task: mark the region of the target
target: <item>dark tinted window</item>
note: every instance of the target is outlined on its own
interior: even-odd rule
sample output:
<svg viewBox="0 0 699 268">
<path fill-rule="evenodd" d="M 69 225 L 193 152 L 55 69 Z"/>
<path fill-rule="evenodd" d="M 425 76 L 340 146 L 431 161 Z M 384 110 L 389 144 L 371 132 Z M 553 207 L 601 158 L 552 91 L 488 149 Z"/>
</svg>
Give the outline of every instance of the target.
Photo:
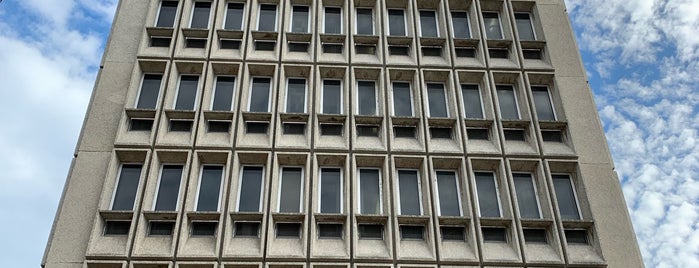
<svg viewBox="0 0 699 268">
<path fill-rule="evenodd" d="M 138 101 L 136 108 L 147 109 L 153 109 L 156 107 L 159 96 L 159 92 L 163 75 L 161 74 L 145 74 L 142 83 Z"/>
<path fill-rule="evenodd" d="M 393 36 L 405 36 L 406 34 L 405 23 L 404 10 L 396 9 L 388 9 L 389 23 L 389 34 Z"/>
<path fill-rule="evenodd" d="M 194 2 L 194 8 L 191 23 L 191 28 L 208 28 L 209 23 L 209 19 L 211 7 L 211 2 Z"/>
<path fill-rule="evenodd" d="M 542 130 L 541 132 L 543 140 L 543 141 L 548 142 L 563 142 L 563 136 L 562 131 L 558 130 Z"/>
<path fill-rule="evenodd" d="M 440 216 L 461 216 L 461 210 L 459 202 L 460 200 L 459 194 L 458 178 L 455 171 L 436 171 L 437 182 L 439 198 Z"/>
<path fill-rule="evenodd" d="M 343 233 L 343 224 L 330 224 L 320 223 L 322 224 L 318 224 L 318 236 L 319 238 L 323 238 L 332 239 L 341 238 Z"/>
<path fill-rule="evenodd" d="M 405 225 L 401 225 L 400 227 L 400 231 L 401 239 L 406 240 L 424 240 L 424 226 Z"/>
<path fill-rule="evenodd" d="M 514 89 L 511 85 L 496 85 L 498 99 L 500 108 L 500 112 L 502 119 L 513 119 L 515 120 L 520 119 L 517 106 L 517 102 L 515 94 Z"/>
<path fill-rule="evenodd" d="M 266 77 L 254 77 L 252 83 L 250 101 L 249 107 L 249 111 L 254 112 L 269 112 L 269 99 L 271 87 L 271 79 Z"/>
<path fill-rule="evenodd" d="M 521 129 L 505 129 L 504 132 L 505 140 L 518 141 L 525 141 L 526 137 L 525 136 L 525 131 Z"/>
<path fill-rule="evenodd" d="M 323 80 L 323 88 L 322 97 L 323 95 L 322 104 L 322 113 L 327 114 L 341 114 L 341 100 L 342 96 L 341 81 L 339 80 L 329 80 L 325 79 L 327 80 Z"/>
<path fill-rule="evenodd" d="M 290 78 L 288 81 L 287 89 L 286 110 L 287 113 L 304 113 L 306 108 L 305 102 L 306 98 L 306 79 Z"/>
<path fill-rule="evenodd" d="M 199 76 L 187 75 L 182 75 L 180 81 L 179 88 L 175 105 L 175 110 L 194 110 L 196 97 L 197 97 L 197 91 Z"/>
<path fill-rule="evenodd" d="M 185 41 L 185 47 L 190 48 L 205 48 L 207 43 L 207 39 L 201 38 L 186 38 Z"/>
<path fill-rule="evenodd" d="M 342 136 L 343 132 L 343 125 L 341 124 L 321 124 L 320 127 L 320 134 L 323 136 Z"/>
<path fill-rule="evenodd" d="M 220 48 L 223 49 L 239 49 L 241 41 L 239 40 L 225 39 L 221 39 L 220 42 Z"/>
<path fill-rule="evenodd" d="M 507 230 L 506 228 L 494 227 L 483 227 L 481 228 L 483 235 L 483 240 L 486 242 L 507 242 Z"/>
<path fill-rule="evenodd" d="M 292 7 L 292 21 L 291 32 L 299 32 L 304 33 L 308 32 L 309 12 L 309 6 L 296 6 L 296 5 Z"/>
<path fill-rule="evenodd" d="M 422 54 L 423 56 L 428 57 L 441 57 L 442 55 L 442 47 L 428 47 L 426 46 L 421 48 Z"/>
<path fill-rule="evenodd" d="M 489 172 L 475 172 L 475 177 L 477 189 L 477 194 L 479 206 L 480 214 L 481 217 L 499 217 L 501 216 L 500 212 L 499 201 L 497 190 L 497 186 L 495 181 L 494 174 Z"/>
<path fill-rule="evenodd" d="M 474 58 L 476 54 L 476 48 L 474 47 L 458 47 L 456 48 L 455 49 L 455 53 L 456 57 L 461 57 Z"/>
<path fill-rule="evenodd" d="M 301 223 L 277 223 L 276 226 L 277 228 L 276 233 L 276 237 L 279 238 L 299 238 L 300 236 Z"/>
<path fill-rule="evenodd" d="M 545 86 L 532 86 L 531 88 L 535 105 L 536 112 L 539 120 L 556 120 L 548 88 Z"/>
<path fill-rule="evenodd" d="M 342 186 L 341 169 L 339 168 L 322 168 L 320 171 L 320 213 L 341 213 Z"/>
<path fill-rule="evenodd" d="M 238 207 L 238 211 L 243 212 L 260 212 L 261 189 L 263 181 L 264 172 L 263 167 L 255 166 L 244 166 L 240 183 L 240 194 Z"/>
<path fill-rule="evenodd" d="M 175 224 L 176 223 L 172 222 L 150 221 L 149 224 L 148 235 L 151 236 L 168 236 L 173 234 Z"/>
<path fill-rule="evenodd" d="M 416 127 L 412 126 L 398 126 L 393 128 L 395 138 L 416 138 Z"/>
<path fill-rule="evenodd" d="M 515 191 L 517 195 L 517 199 L 519 210 L 520 218 L 539 219 L 540 215 L 534 182 L 531 174 L 525 173 L 514 173 L 512 174 L 515 186 Z"/>
<path fill-rule="evenodd" d="M 249 134 L 267 134 L 268 129 L 269 127 L 269 123 L 267 122 L 246 122 L 246 133 Z"/>
<path fill-rule="evenodd" d="M 170 120 L 169 129 L 169 131 L 174 132 L 190 132 L 192 127 L 193 122 L 190 120 Z"/>
<path fill-rule="evenodd" d="M 337 7 L 325 7 L 325 19 L 324 32 L 330 34 L 340 34 L 342 31 L 342 17 L 341 8 Z"/>
<path fill-rule="evenodd" d="M 430 130 L 430 134 L 432 139 L 452 139 L 452 128 L 444 127 L 432 127 L 428 130 Z"/>
<path fill-rule="evenodd" d="M 499 14 L 495 12 L 484 12 L 482 13 L 484 20 L 484 26 L 486 30 L 486 39 L 503 39 L 502 30 L 500 24 Z"/>
<path fill-rule="evenodd" d="M 438 32 L 437 28 L 436 15 L 435 11 L 429 10 L 422 10 L 418 12 L 420 16 L 421 36 L 424 37 L 438 37 Z"/>
<path fill-rule="evenodd" d="M 436 83 L 427 83 L 427 90 L 429 102 L 429 107 L 430 117 L 448 117 L 448 110 L 446 98 L 444 85 Z"/>
<path fill-rule="evenodd" d="M 130 231 L 131 221 L 106 221 L 105 224 L 104 235 L 128 235 L 129 231 Z"/>
<path fill-rule="evenodd" d="M 546 229 L 523 229 L 524 238 L 527 243 L 547 243 L 547 236 Z"/>
<path fill-rule="evenodd" d="M 227 76 L 217 76 L 216 81 L 215 90 L 213 99 L 212 110 L 230 111 L 232 108 L 232 104 L 235 85 L 235 77 Z"/>
<path fill-rule="evenodd" d="M 358 88 L 357 89 L 358 97 L 357 95 L 358 109 L 358 114 L 363 115 L 375 115 L 377 103 L 375 82 L 371 81 L 358 81 L 357 84 Z"/>
<path fill-rule="evenodd" d="M 226 11 L 225 22 L 224 28 L 230 30 L 238 30 L 242 29 L 242 22 L 244 10 L 244 3 L 228 3 Z"/>
<path fill-rule="evenodd" d="M 238 237 L 258 237 L 260 224 L 259 222 L 235 222 L 235 236 Z"/>
<path fill-rule="evenodd" d="M 156 27 L 173 27 L 175 19 L 177 12 L 178 1 L 162 1 L 161 4 L 156 25 Z"/>
<path fill-rule="evenodd" d="M 219 198 L 221 190 L 221 185 L 224 167 L 220 166 L 207 166 L 202 167 L 197 206 L 197 211 L 218 211 L 219 205 Z"/>
<path fill-rule="evenodd" d="M 112 208 L 112 210 L 133 210 L 138 187 L 139 186 L 140 176 L 142 169 L 142 164 L 123 164 L 121 168 L 116 191 L 114 197 Z"/>
<path fill-rule="evenodd" d="M 191 235 L 194 236 L 214 236 L 216 233 L 216 231 L 218 223 L 216 222 L 192 222 L 191 225 Z"/>
<path fill-rule="evenodd" d="M 183 165 L 162 165 L 161 174 L 155 207 L 155 211 L 176 211 L 177 205 L 183 169 Z"/>
<path fill-rule="evenodd" d="M 323 53 L 340 54 L 343 52 L 343 44 L 329 44 L 331 43 L 325 44 L 325 42 L 322 46 Z"/>
<path fill-rule="evenodd" d="M 379 126 L 373 125 L 358 125 L 357 128 L 357 136 L 362 137 L 378 137 L 379 135 Z"/>
<path fill-rule="evenodd" d="M 447 226 L 441 226 L 440 229 L 442 240 L 447 241 L 465 241 L 465 228 L 463 227 Z"/>
<path fill-rule="evenodd" d="M 208 121 L 208 132 L 213 133 L 225 133 L 229 132 L 231 124 L 231 122 L 229 121 Z"/>
<path fill-rule="evenodd" d="M 284 123 L 283 126 L 283 134 L 288 135 L 303 135 L 305 134 L 305 130 L 306 124 L 304 123 Z"/>
<path fill-rule="evenodd" d="M 570 230 L 564 230 L 565 234 L 566 240 L 568 244 L 588 244 L 588 238 L 587 231 L 585 230 L 577 229 L 574 229 Z"/>
<path fill-rule="evenodd" d="M 392 55 L 409 56 L 410 51 L 410 47 L 408 46 L 398 46 L 392 45 L 390 46 L 389 47 L 389 54 Z"/>
<path fill-rule="evenodd" d="M 289 52 L 308 52 L 309 45 L 308 43 L 290 42 L 288 44 L 288 48 Z"/>
<path fill-rule="evenodd" d="M 155 120 L 151 119 L 137 119 L 135 118 L 130 120 L 129 129 L 131 131 L 150 131 Z"/>
<path fill-rule="evenodd" d="M 258 26 L 258 31 L 276 31 L 276 20 L 277 6 L 272 4 L 261 4 L 259 9 Z"/>
<path fill-rule="evenodd" d="M 468 127 L 467 132 L 468 139 L 477 140 L 489 140 L 489 130 L 485 128 L 469 128 Z"/>
<path fill-rule="evenodd" d="M 400 204 L 400 215 L 421 215 L 420 188 L 419 180 L 417 171 L 413 170 L 399 170 L 398 173 L 399 190 Z"/>
<path fill-rule="evenodd" d="M 360 224 L 358 225 L 359 237 L 361 239 L 383 239 L 383 225 L 379 224 Z"/>
<path fill-rule="evenodd" d="M 531 19 L 529 13 L 515 13 L 515 20 L 520 40 L 536 40 L 535 35 Z"/>
<path fill-rule="evenodd" d="M 490 58 L 494 58 L 507 59 L 509 56 L 508 50 L 506 49 L 502 49 L 499 48 L 495 49 L 488 49 L 488 51 Z"/>
<path fill-rule="evenodd" d="M 483 112 L 480 93 L 479 86 L 474 84 L 464 84 L 461 85 L 463 100 L 463 104 L 466 118 L 483 118 Z"/>
<path fill-rule="evenodd" d="M 171 38 L 169 37 L 162 37 L 153 36 L 150 40 L 150 46 L 155 47 L 169 47 L 171 42 Z"/>
<path fill-rule="evenodd" d="M 403 82 L 393 82 L 393 98 L 394 116 L 411 116 L 413 115 L 411 91 L 410 84 Z"/>
<path fill-rule="evenodd" d="M 577 220 L 581 219 L 579 212 L 576 198 L 573 186 L 572 181 L 568 175 L 553 175 L 552 177 L 558 205 L 561 218 L 565 220 Z"/>
<path fill-rule="evenodd" d="M 357 34 L 364 35 L 374 35 L 373 26 L 373 10 L 369 8 L 356 8 L 356 20 Z"/>
<path fill-rule="evenodd" d="M 301 212 L 301 202 L 303 182 L 302 175 L 302 169 L 294 167 L 284 167 L 282 170 L 282 174 L 280 190 L 279 212 Z"/>
<path fill-rule="evenodd" d="M 381 214 L 380 187 L 380 175 L 378 169 L 359 169 L 360 211 L 361 214 Z"/>
<path fill-rule="evenodd" d="M 257 41 L 253 44 L 255 45 L 255 50 L 264 51 L 274 51 L 274 50 L 276 46 L 276 42 L 270 41 Z"/>
<path fill-rule="evenodd" d="M 468 16 L 467 12 L 460 11 L 451 12 L 452 18 L 452 26 L 454 33 L 453 33 L 455 38 L 470 38 L 470 33 Z"/>
</svg>

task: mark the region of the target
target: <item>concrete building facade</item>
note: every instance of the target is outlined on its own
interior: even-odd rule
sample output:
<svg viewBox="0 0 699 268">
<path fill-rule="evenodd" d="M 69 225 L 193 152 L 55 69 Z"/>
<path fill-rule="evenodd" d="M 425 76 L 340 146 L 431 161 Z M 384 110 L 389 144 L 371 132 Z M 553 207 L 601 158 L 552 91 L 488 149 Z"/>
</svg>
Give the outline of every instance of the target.
<svg viewBox="0 0 699 268">
<path fill-rule="evenodd" d="M 585 267 L 644 267 L 563 1 L 559 0 L 350 0 L 147 0 L 121 0 L 42 264 L 45 268 L 290 268 Z"/>
</svg>

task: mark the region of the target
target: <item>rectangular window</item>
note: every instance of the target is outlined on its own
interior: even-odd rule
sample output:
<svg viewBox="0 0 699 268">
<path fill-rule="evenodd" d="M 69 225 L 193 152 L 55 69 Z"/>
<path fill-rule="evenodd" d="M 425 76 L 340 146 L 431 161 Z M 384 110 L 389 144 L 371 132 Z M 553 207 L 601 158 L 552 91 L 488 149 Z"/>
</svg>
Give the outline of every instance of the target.
<svg viewBox="0 0 699 268">
<path fill-rule="evenodd" d="M 171 42 L 171 37 L 165 37 L 151 36 L 150 41 L 150 46 L 155 47 L 169 47 Z"/>
<path fill-rule="evenodd" d="M 485 128 L 467 128 L 466 132 L 467 134 L 468 139 L 475 140 L 489 140 L 489 129 Z"/>
<path fill-rule="evenodd" d="M 149 223 L 148 232 L 148 236 L 168 236 L 172 235 L 174 230 L 175 224 L 175 222 L 157 221 L 150 221 Z"/>
<path fill-rule="evenodd" d="M 240 48 L 241 41 L 240 40 L 226 39 L 221 39 L 220 42 L 220 48 L 223 49 L 236 49 L 236 50 Z"/>
<path fill-rule="evenodd" d="M 287 88 L 286 111 L 288 113 L 305 113 L 306 105 L 305 106 L 306 94 L 306 79 L 300 78 L 288 78 Z"/>
<path fill-rule="evenodd" d="M 320 208 L 320 213 L 342 213 L 341 204 L 342 206 L 342 177 L 340 168 L 320 168 L 320 186 L 319 190 Z"/>
<path fill-rule="evenodd" d="M 178 5 L 178 1 L 162 1 L 160 7 L 158 17 L 156 24 L 156 27 L 165 27 L 170 28 L 174 26 L 174 23 L 177 12 Z"/>
<path fill-rule="evenodd" d="M 568 230 L 564 230 L 564 232 L 567 244 L 589 244 L 588 239 L 587 231 L 583 229 L 566 229 Z"/>
<path fill-rule="evenodd" d="M 432 139 L 452 139 L 453 135 L 452 134 L 452 128 L 450 127 L 431 127 L 429 128 L 430 134 Z"/>
<path fill-rule="evenodd" d="M 188 48 L 198 48 L 202 49 L 206 47 L 207 41 L 207 39 L 203 38 L 185 38 L 185 47 Z"/>
<path fill-rule="evenodd" d="M 484 20 L 484 24 L 486 31 L 486 39 L 503 39 L 502 29 L 501 27 L 499 15 L 497 12 L 484 12 L 482 13 Z"/>
<path fill-rule="evenodd" d="M 502 227 L 482 227 L 481 229 L 483 236 L 483 240 L 486 242 L 493 242 L 506 243 L 507 241 L 507 229 Z"/>
<path fill-rule="evenodd" d="M 218 224 L 217 222 L 192 222 L 191 224 L 191 228 L 190 232 L 191 236 L 215 236 Z"/>
<path fill-rule="evenodd" d="M 381 195 L 380 191 L 381 187 L 380 170 L 378 169 L 361 168 L 359 171 L 359 177 L 360 205 L 360 214 L 381 214 L 382 211 L 381 206 Z"/>
<path fill-rule="evenodd" d="M 456 226 L 441 226 L 440 229 L 441 236 L 443 241 L 465 241 L 465 229 L 464 227 Z"/>
<path fill-rule="evenodd" d="M 320 124 L 320 132 L 321 136 L 342 136 L 343 134 L 343 124 L 336 124 L 322 123 L 324 124 Z"/>
<path fill-rule="evenodd" d="M 356 44 L 355 47 L 355 51 L 357 54 L 374 55 L 376 54 L 376 45 L 370 44 L 369 45 L 365 44 Z"/>
<path fill-rule="evenodd" d="M 395 138 L 416 138 L 416 127 L 412 126 L 397 126 L 393 128 Z"/>
<path fill-rule="evenodd" d="M 231 123 L 231 121 L 226 121 L 210 120 L 208 121 L 207 122 L 207 132 L 212 133 L 226 133 L 230 131 Z"/>
<path fill-rule="evenodd" d="M 374 35 L 373 22 L 373 9 L 369 8 L 356 8 L 356 34 L 363 35 Z"/>
<path fill-rule="evenodd" d="M 260 51 L 274 51 L 274 50 L 276 46 L 276 42 L 272 41 L 256 41 L 255 43 L 254 41 L 255 50 Z"/>
<path fill-rule="evenodd" d="M 537 219 L 541 218 L 540 213 L 538 200 L 537 195 L 536 187 L 533 179 L 531 174 L 525 173 L 514 173 L 512 174 L 515 186 L 515 190 L 517 195 L 517 201 L 521 218 L 533 219 Z"/>
<path fill-rule="evenodd" d="M 214 166 L 206 165 L 202 168 L 197 201 L 197 211 L 218 211 L 219 207 L 219 200 L 224 169 L 223 166 Z"/>
<path fill-rule="evenodd" d="M 249 104 L 249 112 L 269 112 L 269 103 L 271 87 L 271 78 L 265 77 L 254 77 L 252 83 Z"/>
<path fill-rule="evenodd" d="M 421 35 L 423 37 L 437 37 L 439 36 L 436 18 L 436 12 L 432 10 L 420 10 L 419 13 L 420 17 Z"/>
<path fill-rule="evenodd" d="M 423 46 L 422 48 L 421 46 L 421 51 L 424 57 L 441 57 L 442 55 L 443 48 L 440 46 Z"/>
<path fill-rule="evenodd" d="M 526 134 L 524 130 L 522 129 L 504 129 L 503 131 L 505 139 L 505 140 L 510 141 L 526 141 Z"/>
<path fill-rule="evenodd" d="M 439 83 L 427 83 L 427 90 L 429 103 L 429 107 L 430 117 L 448 117 L 448 110 L 446 96 L 445 92 L 444 85 Z"/>
<path fill-rule="evenodd" d="M 155 109 L 159 98 L 159 93 L 163 76 L 162 74 L 144 74 L 137 102 L 136 108 L 141 109 Z"/>
<path fill-rule="evenodd" d="M 465 58 L 474 58 L 476 54 L 476 48 L 471 46 L 469 47 L 456 47 L 455 49 L 455 53 L 456 57 Z"/>
<path fill-rule="evenodd" d="M 300 33 L 308 33 L 309 17 L 309 6 L 303 6 L 293 5 L 292 8 L 292 15 L 291 32 Z"/>
<path fill-rule="evenodd" d="M 393 100 L 394 116 L 413 116 L 412 99 L 412 94 L 410 84 L 406 82 L 395 82 L 392 84 L 393 88 Z"/>
<path fill-rule="evenodd" d="M 563 134 L 561 130 L 542 130 L 541 132 L 542 138 L 544 142 L 555 142 L 562 143 L 563 141 Z"/>
<path fill-rule="evenodd" d="M 154 121 L 153 119 L 143 118 L 133 118 L 130 120 L 129 127 L 129 131 L 150 131 L 152 128 Z"/>
<path fill-rule="evenodd" d="M 522 50 L 523 54 L 523 58 L 526 59 L 530 59 L 541 60 L 543 56 L 542 53 L 542 49 L 524 49 Z"/>
<path fill-rule="evenodd" d="M 244 3 L 228 3 L 225 16 L 225 20 L 224 29 L 229 30 L 242 30 L 242 24 L 244 12 Z"/>
<path fill-rule="evenodd" d="M 299 223 L 277 223 L 276 226 L 276 237 L 279 238 L 300 238 L 301 228 L 301 224 Z"/>
<path fill-rule="evenodd" d="M 235 233 L 235 237 L 257 237 L 259 236 L 259 232 L 260 222 L 236 222 L 234 223 Z"/>
<path fill-rule="evenodd" d="M 303 170 L 299 167 L 283 167 L 282 169 L 279 199 L 279 212 L 294 212 L 296 213 L 301 212 L 302 195 L 303 185 Z"/>
<path fill-rule="evenodd" d="M 420 185 L 419 178 L 417 170 L 398 170 L 399 188 L 400 211 L 400 215 L 422 215 Z"/>
<path fill-rule="evenodd" d="M 376 125 L 357 125 L 356 132 L 358 137 L 379 137 L 380 126 Z"/>
<path fill-rule="evenodd" d="M 235 77 L 231 76 L 217 76 L 216 81 L 212 105 L 212 110 L 219 111 L 231 111 L 232 109 L 233 96 L 235 87 Z"/>
<path fill-rule="evenodd" d="M 389 48 L 389 53 L 390 55 L 401 56 L 409 56 L 410 54 L 410 48 L 409 46 L 393 45 L 389 45 L 388 50 Z"/>
<path fill-rule="evenodd" d="M 463 102 L 465 117 L 468 118 L 476 118 L 480 119 L 484 118 L 480 92 L 478 85 L 474 84 L 461 84 L 462 92 Z"/>
<path fill-rule="evenodd" d="M 496 87 L 500 109 L 501 118 L 507 120 L 519 120 L 520 118 L 518 109 L 518 105 L 515 93 L 513 86 L 509 85 L 497 85 Z"/>
<path fill-rule="evenodd" d="M 341 114 L 342 100 L 342 91 L 341 80 L 323 79 L 322 104 L 322 114 Z"/>
<path fill-rule="evenodd" d="M 489 48 L 488 51 L 489 57 L 493 59 L 506 59 L 509 57 L 509 53 L 507 48 Z"/>
<path fill-rule="evenodd" d="M 258 31 L 276 31 L 276 25 L 277 5 L 273 4 L 261 4 L 259 9 L 258 26 Z"/>
<path fill-rule="evenodd" d="M 120 170 L 116 188 L 113 199 L 112 210 L 133 210 L 140 179 L 142 168 L 142 164 L 122 164 Z"/>
<path fill-rule="evenodd" d="M 190 27 L 193 28 L 205 29 L 209 27 L 209 20 L 211 8 L 211 2 L 204 2 L 196 1 L 194 5 Z"/>
<path fill-rule="evenodd" d="M 288 51 L 291 52 L 299 52 L 306 53 L 308 52 L 309 44 L 310 43 L 302 42 L 288 42 Z"/>
<path fill-rule="evenodd" d="M 261 207 L 262 185 L 264 181 L 264 168 L 261 166 L 244 166 L 241 174 L 239 190 L 238 212 L 260 212 Z"/>
<path fill-rule="evenodd" d="M 357 98 L 358 106 L 358 115 L 376 115 L 377 105 L 375 81 L 357 81 L 357 88 L 358 94 Z"/>
<path fill-rule="evenodd" d="M 325 7 L 324 33 L 329 34 L 342 34 L 342 9 L 339 7 Z"/>
<path fill-rule="evenodd" d="M 400 231 L 401 239 L 404 240 L 424 240 L 424 226 L 420 225 L 400 225 Z"/>
<path fill-rule="evenodd" d="M 546 229 L 532 228 L 526 228 L 528 229 L 523 229 L 524 239 L 525 237 L 525 242 L 530 243 L 547 243 L 547 234 Z"/>
<path fill-rule="evenodd" d="M 254 122 L 250 121 L 245 123 L 246 129 L 246 134 L 267 134 L 268 129 L 269 127 L 269 123 L 267 122 Z"/>
<path fill-rule="evenodd" d="M 305 130 L 306 124 L 304 123 L 283 123 L 283 134 L 286 135 L 305 135 Z"/>
<path fill-rule="evenodd" d="M 515 20 L 520 40 L 536 40 L 535 32 L 534 31 L 532 21 L 529 13 L 515 13 Z"/>
<path fill-rule="evenodd" d="M 455 171 L 435 171 L 438 188 L 438 201 L 440 212 L 440 216 L 461 216 L 460 193 L 459 191 L 458 178 Z"/>
<path fill-rule="evenodd" d="M 563 174 L 559 175 L 552 175 L 553 183 L 556 195 L 557 202 L 561 218 L 565 220 L 577 220 L 581 219 L 580 213 L 578 205 L 577 198 L 572 180 L 569 175 Z"/>
<path fill-rule="evenodd" d="M 179 197 L 180 185 L 183 173 L 183 165 L 163 165 L 161 169 L 160 179 L 154 209 L 156 211 L 176 211 Z"/>
<path fill-rule="evenodd" d="M 400 9 L 388 9 L 389 29 L 389 35 L 394 36 L 407 36 L 406 30 L 406 26 L 405 19 L 404 10 Z"/>
<path fill-rule="evenodd" d="M 381 224 L 358 224 L 358 228 L 359 236 L 360 239 L 383 239 L 383 225 Z"/>
<path fill-rule="evenodd" d="M 531 88 L 535 105 L 536 112 L 539 120 L 557 120 L 554 112 L 553 106 L 548 88 L 549 87 L 543 86 L 532 86 Z"/>
<path fill-rule="evenodd" d="M 342 238 L 343 232 L 343 224 L 331 223 L 320 223 L 317 230 L 318 232 L 318 238 L 325 239 L 337 239 Z"/>
<path fill-rule="evenodd" d="M 324 53 L 335 54 L 339 54 L 343 53 L 343 44 L 331 43 L 323 43 L 322 46 L 322 52 Z"/>
<path fill-rule="evenodd" d="M 104 233 L 102 234 L 107 235 L 128 235 L 131 225 L 131 221 L 113 221 L 109 220 L 111 221 L 105 221 Z"/>
<path fill-rule="evenodd" d="M 497 183 L 493 172 L 475 172 L 475 176 L 480 215 L 482 217 L 501 217 L 501 213 L 500 208 L 498 190 Z"/>
<path fill-rule="evenodd" d="M 452 26 L 454 38 L 465 38 L 463 39 L 471 38 L 469 22 L 468 17 L 468 13 L 464 11 L 451 11 L 452 21 Z"/>
<path fill-rule="evenodd" d="M 175 105 L 175 110 L 194 110 L 196 97 L 197 97 L 197 91 L 199 79 L 199 76 L 193 75 L 182 75 L 180 78 L 180 82 Z"/>
<path fill-rule="evenodd" d="M 169 121 L 169 131 L 172 132 L 190 132 L 192 128 L 193 122 L 192 120 L 174 120 L 174 119 Z"/>
</svg>

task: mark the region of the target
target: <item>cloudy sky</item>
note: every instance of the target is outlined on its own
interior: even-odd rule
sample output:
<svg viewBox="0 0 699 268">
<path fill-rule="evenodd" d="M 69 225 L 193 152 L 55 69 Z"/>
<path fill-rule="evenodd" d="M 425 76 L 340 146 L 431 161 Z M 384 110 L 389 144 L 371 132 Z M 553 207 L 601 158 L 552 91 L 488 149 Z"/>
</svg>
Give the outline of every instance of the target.
<svg viewBox="0 0 699 268">
<path fill-rule="evenodd" d="M 566 0 L 597 104 L 621 180 L 629 209 L 647 267 L 699 267 L 699 115 L 699 0 Z M 0 213 L 4 220 L 0 221 L 0 251 L 6 267 L 35 267 L 39 265 L 91 92 L 117 0 L 4 0 L 0 5 L 0 110 L 5 122 L 0 130 Z"/>
</svg>

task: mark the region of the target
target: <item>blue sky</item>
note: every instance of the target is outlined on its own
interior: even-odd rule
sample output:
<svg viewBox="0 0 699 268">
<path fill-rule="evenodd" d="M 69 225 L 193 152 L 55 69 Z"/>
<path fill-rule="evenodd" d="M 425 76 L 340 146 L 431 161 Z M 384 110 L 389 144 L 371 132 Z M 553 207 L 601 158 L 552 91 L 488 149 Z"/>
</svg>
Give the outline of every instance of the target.
<svg viewBox="0 0 699 268">
<path fill-rule="evenodd" d="M 606 134 L 622 183 L 626 199 L 647 267 L 699 267 L 699 115 L 699 0 L 566 0 L 576 34 Z M 0 213 L 6 220 L 0 221 L 0 250 L 6 267 L 38 267 L 41 259 L 94 82 L 117 0 L 5 0 L 0 5 L 0 112 L 3 116 L 4 127 L 0 128 Z"/>
</svg>

